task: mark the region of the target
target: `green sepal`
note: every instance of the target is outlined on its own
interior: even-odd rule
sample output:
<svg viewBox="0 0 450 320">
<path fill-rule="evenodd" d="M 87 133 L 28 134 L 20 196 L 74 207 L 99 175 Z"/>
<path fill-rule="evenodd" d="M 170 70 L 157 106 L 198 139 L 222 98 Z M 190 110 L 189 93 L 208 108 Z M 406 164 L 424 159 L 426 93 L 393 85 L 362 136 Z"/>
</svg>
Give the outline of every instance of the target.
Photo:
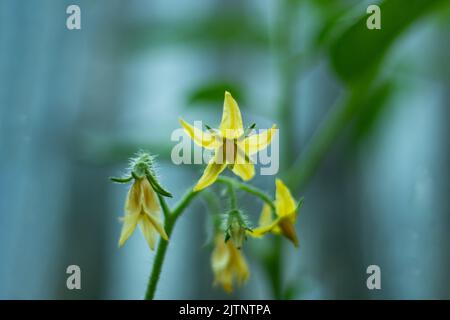
<svg viewBox="0 0 450 320">
<path fill-rule="evenodd" d="M 298 204 L 296 208 L 296 212 L 297 212 L 303 207 L 304 201 L 304 197 L 301 197 Z"/>
<path fill-rule="evenodd" d="M 147 179 L 151 185 L 155 192 L 156 192 L 163 196 L 168 197 L 173 197 L 171 193 L 167 191 L 159 184 L 157 180 L 150 171 L 146 171 L 146 175 Z"/>
<path fill-rule="evenodd" d="M 132 178 L 136 179 L 134 180 L 139 180 L 143 178 L 143 177 L 138 176 L 134 171 L 131 171 Z"/>
<path fill-rule="evenodd" d="M 125 177 L 121 178 L 115 177 L 109 177 L 110 180 L 117 183 L 121 183 L 124 184 L 129 182 L 134 178 L 131 176 L 129 177 Z"/>
<path fill-rule="evenodd" d="M 255 127 L 256 127 L 256 123 L 254 123 L 252 124 L 245 129 L 243 136 L 244 138 L 249 136 L 252 132 Z"/>
<path fill-rule="evenodd" d="M 231 237 L 230 232 L 227 230 L 225 233 L 225 235 L 224 242 L 227 243 Z"/>
</svg>

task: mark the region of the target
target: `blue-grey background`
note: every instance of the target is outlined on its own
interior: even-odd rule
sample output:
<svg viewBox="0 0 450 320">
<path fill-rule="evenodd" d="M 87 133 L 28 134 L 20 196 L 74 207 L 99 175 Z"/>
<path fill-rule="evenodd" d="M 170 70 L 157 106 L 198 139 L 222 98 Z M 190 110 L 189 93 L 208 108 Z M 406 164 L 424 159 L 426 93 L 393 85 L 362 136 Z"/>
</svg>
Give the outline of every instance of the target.
<svg viewBox="0 0 450 320">
<path fill-rule="evenodd" d="M 294 1 L 290 10 L 280 13 L 281 1 L 270 0 L 228 1 L 211 0 L 167 1 L 157 0 L 61 1 L 0 0 L 0 299 L 141 299 L 154 256 L 138 231 L 120 251 L 117 246 L 126 187 L 108 182 L 108 176 L 121 174 L 129 156 L 142 147 L 159 155 L 159 174 L 164 184 L 177 198 L 201 175 L 201 166 L 174 166 L 170 161 L 171 131 L 179 127 L 178 116 L 215 125 L 220 119 L 222 94 L 214 101 L 202 88 L 215 83 L 225 83 L 235 89 L 246 123 L 256 121 L 261 129 L 278 122 L 281 141 L 285 130 L 290 132 L 289 148 L 284 148 L 280 157 L 292 162 L 308 148 L 322 125 L 348 89 L 331 66 L 326 40 L 320 38 L 325 25 L 331 22 L 332 35 L 364 16 L 369 1 Z M 450 14 L 448 1 L 414 21 L 390 45 L 377 71 L 395 85 L 376 118 L 346 125 L 333 142 L 307 183 L 293 193 L 306 198 L 297 227 L 301 243 L 299 251 L 286 243 L 283 247 L 284 281 L 297 284 L 296 299 L 372 298 L 377 299 L 450 298 L 450 252 L 449 167 Z M 194 201 L 175 228 L 156 296 L 162 299 L 227 298 L 220 288 L 213 287 L 209 261 L 211 247 L 205 246 L 207 222 L 204 202 Z M 263 270 L 251 254 L 260 243 L 245 248 L 252 274 L 249 283 L 230 297 L 260 299 L 272 297 Z M 306 63 L 288 79 L 279 72 L 276 56 L 280 49 L 276 34 L 288 36 L 292 55 Z M 382 291 L 369 291 L 366 287 L 366 267 L 372 263 L 382 267 Z M 72 263 L 82 267 L 82 291 L 66 290 L 66 267 Z M 82 30 L 66 30 L 66 7 L 72 3 L 81 6 Z M 274 177 L 257 177 L 254 182 L 272 194 Z M 261 205 L 246 201 L 250 216 L 256 221 Z M 293 107 L 287 115 L 279 111 L 284 97 L 289 96 Z"/>
</svg>

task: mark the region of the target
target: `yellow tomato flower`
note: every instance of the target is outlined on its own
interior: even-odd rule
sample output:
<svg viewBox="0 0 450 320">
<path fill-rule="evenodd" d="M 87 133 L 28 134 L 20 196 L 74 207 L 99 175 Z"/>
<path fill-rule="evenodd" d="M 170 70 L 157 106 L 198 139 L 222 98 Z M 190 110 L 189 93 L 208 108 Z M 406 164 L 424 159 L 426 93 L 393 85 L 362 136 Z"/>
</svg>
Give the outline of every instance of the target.
<svg viewBox="0 0 450 320">
<path fill-rule="evenodd" d="M 235 279 L 239 286 L 246 282 L 249 276 L 249 270 L 245 259 L 241 251 L 235 247 L 232 241 L 227 241 L 226 244 L 223 234 L 216 235 L 215 243 L 215 247 L 212 254 L 211 261 L 212 268 L 215 278 L 214 284 L 221 284 L 227 293 L 231 293 L 233 290 L 233 284 Z"/>
<path fill-rule="evenodd" d="M 260 237 L 269 232 L 276 234 L 280 234 L 292 241 L 295 246 L 298 246 L 299 244 L 295 228 L 295 224 L 297 216 L 297 212 L 301 206 L 302 203 L 297 205 L 288 188 L 280 179 L 276 179 L 276 199 L 274 203 L 277 218 L 273 221 L 272 216 L 272 210 L 268 204 L 264 204 L 259 223 L 259 227 L 252 230 L 253 231 L 248 234 L 254 237 Z"/>
<path fill-rule="evenodd" d="M 229 92 L 225 92 L 222 119 L 218 130 L 209 130 L 206 132 L 200 129 L 193 127 L 182 119 L 180 119 L 180 123 L 186 132 L 196 144 L 205 148 L 215 151 L 213 158 L 211 159 L 202 176 L 194 188 L 194 191 L 199 191 L 209 186 L 214 183 L 221 172 L 229 165 L 234 173 L 246 181 L 254 177 L 254 166 L 251 161 L 250 156 L 267 147 L 276 131 L 275 125 L 264 133 L 256 134 L 246 137 L 239 106 Z"/>
<path fill-rule="evenodd" d="M 128 193 L 125 208 L 126 213 L 123 219 L 123 225 L 119 242 L 119 247 L 122 246 L 131 235 L 139 223 L 142 232 L 150 248 L 153 250 L 155 246 L 157 233 L 159 233 L 163 239 L 168 240 L 168 237 L 164 229 L 163 223 L 161 219 L 159 204 L 155 192 L 146 177 L 138 179 L 136 178 Z"/>
</svg>

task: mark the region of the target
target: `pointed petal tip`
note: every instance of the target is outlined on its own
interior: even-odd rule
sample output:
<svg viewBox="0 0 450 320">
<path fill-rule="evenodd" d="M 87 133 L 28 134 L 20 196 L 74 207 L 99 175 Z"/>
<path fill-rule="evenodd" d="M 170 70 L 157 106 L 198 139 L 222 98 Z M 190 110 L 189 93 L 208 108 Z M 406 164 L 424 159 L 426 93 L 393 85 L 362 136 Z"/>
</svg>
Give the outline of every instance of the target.
<svg viewBox="0 0 450 320">
<path fill-rule="evenodd" d="M 223 288 L 226 293 L 228 294 L 232 294 L 233 290 L 233 289 L 232 285 L 224 284 L 223 283 Z"/>
<path fill-rule="evenodd" d="M 298 234 L 282 234 L 295 246 L 293 247 L 298 248 L 299 246 L 299 241 L 297 235 Z"/>
<path fill-rule="evenodd" d="M 183 118 L 179 117 L 178 119 L 179 123 L 184 129 L 189 131 L 189 130 L 191 126 L 188 122 L 186 122 Z"/>
<path fill-rule="evenodd" d="M 279 178 L 276 178 L 276 187 L 279 188 L 283 188 L 289 190 L 288 186 Z"/>
</svg>

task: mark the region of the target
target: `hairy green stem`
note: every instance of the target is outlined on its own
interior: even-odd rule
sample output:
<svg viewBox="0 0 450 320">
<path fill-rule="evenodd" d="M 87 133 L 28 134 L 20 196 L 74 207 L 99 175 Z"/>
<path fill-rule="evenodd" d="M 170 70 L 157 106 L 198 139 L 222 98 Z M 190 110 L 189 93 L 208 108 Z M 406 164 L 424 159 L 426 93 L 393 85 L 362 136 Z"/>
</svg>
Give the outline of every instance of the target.
<svg viewBox="0 0 450 320">
<path fill-rule="evenodd" d="M 194 192 L 191 188 L 175 207 L 172 212 L 168 207 L 164 199 L 160 195 L 159 197 L 160 203 L 165 216 L 165 231 L 170 239 L 175 223 L 185 209 L 199 192 Z M 145 300 L 152 300 L 154 297 L 162 268 L 166 253 L 169 242 L 163 239 L 160 239 L 154 260 L 151 273 L 147 287 L 147 290 L 145 296 Z"/>
<path fill-rule="evenodd" d="M 159 242 L 158 246 L 154 260 L 151 273 L 147 287 L 147 290 L 145 296 L 145 300 L 153 300 L 156 290 L 165 256 L 169 242 L 161 238 Z M 170 216 L 165 223 L 166 232 L 169 237 L 170 238 L 176 219 L 173 218 L 173 216 Z"/>
<path fill-rule="evenodd" d="M 286 182 L 290 187 L 298 190 L 304 187 L 316 171 L 321 162 L 339 135 L 351 121 L 357 112 L 365 102 L 364 98 L 371 86 L 371 80 L 353 89 L 351 93 L 336 105 L 332 110 L 317 133 L 313 138 L 305 152 L 301 155 L 283 176 Z"/>
<path fill-rule="evenodd" d="M 237 203 L 236 194 L 234 189 L 233 184 L 228 184 L 228 191 L 230 198 L 230 204 L 231 210 L 236 210 L 237 208 Z"/>
</svg>

